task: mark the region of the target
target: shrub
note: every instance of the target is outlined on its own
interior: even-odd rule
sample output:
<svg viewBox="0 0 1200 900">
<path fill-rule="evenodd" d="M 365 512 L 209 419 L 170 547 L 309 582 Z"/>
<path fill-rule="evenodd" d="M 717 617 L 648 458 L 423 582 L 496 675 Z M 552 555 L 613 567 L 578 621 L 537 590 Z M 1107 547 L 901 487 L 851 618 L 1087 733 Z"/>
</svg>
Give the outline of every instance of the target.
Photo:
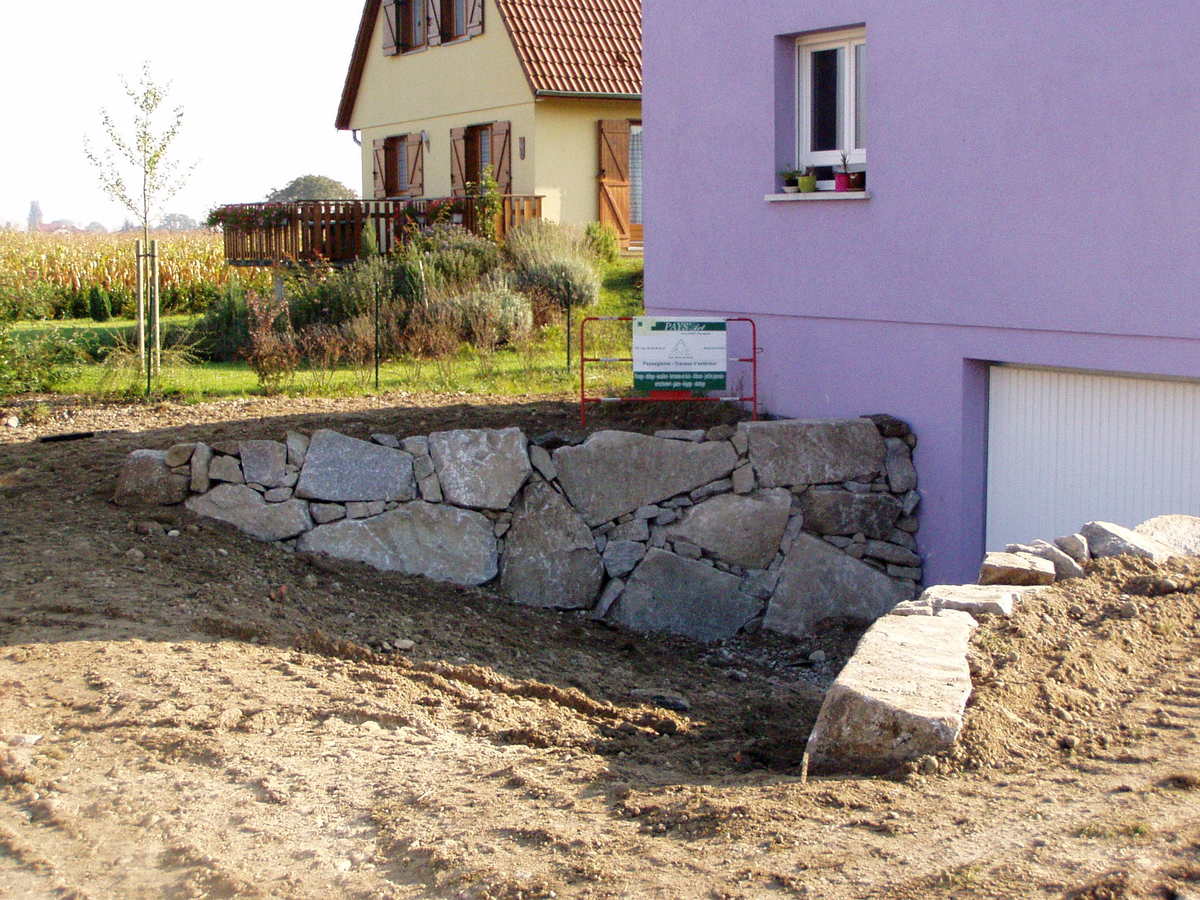
<svg viewBox="0 0 1200 900">
<path fill-rule="evenodd" d="M 599 280 L 591 259 L 590 245 L 583 231 L 575 227 L 534 220 L 514 230 L 510 236 L 507 248 L 514 267 L 515 282 L 518 289 L 549 301 L 563 310 L 590 305 L 599 297 Z"/>
<path fill-rule="evenodd" d="M 438 225 L 418 234 L 410 244 L 405 255 L 412 262 L 418 257 L 427 265 L 433 268 L 445 282 L 463 284 L 471 282 L 498 269 L 504 260 L 501 250 L 493 241 L 467 231 L 460 226 Z"/>
<path fill-rule="evenodd" d="M 245 297 L 249 314 L 249 347 L 243 352 L 265 393 L 277 393 L 293 378 L 299 362 L 299 353 L 290 321 L 286 302 L 250 293 Z"/>
<path fill-rule="evenodd" d="M 89 317 L 90 313 L 90 292 L 86 294 L 82 291 L 72 291 L 69 303 L 69 317 L 73 319 L 81 319 Z"/>
<path fill-rule="evenodd" d="M 216 361 L 230 361 L 241 358 L 250 341 L 249 316 L 245 293 L 238 282 L 231 282 L 208 308 L 193 330 L 196 354 L 201 358 Z"/>
<path fill-rule="evenodd" d="M 71 334 L 54 329 L 25 338 L 16 337 L 7 322 L 0 321 L 0 396 L 19 392 L 52 390 L 75 374 L 84 358 L 83 352 Z"/>
<path fill-rule="evenodd" d="M 507 280 L 501 277 L 493 277 L 459 298 L 458 302 L 461 318 L 462 338 L 478 346 L 488 344 L 494 347 L 499 344 L 517 344 L 527 336 L 532 328 L 533 318 L 529 299 L 511 288 Z"/>
<path fill-rule="evenodd" d="M 88 307 L 90 317 L 97 322 L 106 322 L 112 317 L 110 302 L 107 292 L 97 285 L 93 285 L 88 292 Z"/>
<path fill-rule="evenodd" d="M 591 222 L 586 227 L 585 233 L 592 255 L 600 262 L 610 264 L 618 258 L 619 242 L 617 233 L 611 226 L 597 222 Z"/>
</svg>

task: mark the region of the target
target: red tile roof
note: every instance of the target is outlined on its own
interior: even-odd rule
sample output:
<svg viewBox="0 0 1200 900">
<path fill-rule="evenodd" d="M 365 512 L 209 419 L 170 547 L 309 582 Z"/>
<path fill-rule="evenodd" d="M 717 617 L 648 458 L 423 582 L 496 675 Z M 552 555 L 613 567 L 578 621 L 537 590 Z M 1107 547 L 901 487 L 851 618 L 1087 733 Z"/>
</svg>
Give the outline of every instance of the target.
<svg viewBox="0 0 1200 900">
<path fill-rule="evenodd" d="M 640 96 L 642 88 L 641 0 L 496 0 L 535 94 L 597 94 L 609 96 Z"/>
<path fill-rule="evenodd" d="M 540 96 L 572 95 L 640 98 L 642 86 L 641 0 L 495 0 L 534 94 Z M 366 0 L 336 122 L 337 128 L 348 129 L 379 11 L 381 0 Z"/>
</svg>

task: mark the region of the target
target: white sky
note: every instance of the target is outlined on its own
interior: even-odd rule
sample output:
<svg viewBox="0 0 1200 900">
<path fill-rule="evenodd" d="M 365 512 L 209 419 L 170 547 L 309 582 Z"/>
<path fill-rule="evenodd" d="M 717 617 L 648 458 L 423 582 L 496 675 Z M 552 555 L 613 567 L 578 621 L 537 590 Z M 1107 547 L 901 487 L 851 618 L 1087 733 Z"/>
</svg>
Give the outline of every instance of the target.
<svg viewBox="0 0 1200 900">
<path fill-rule="evenodd" d="M 85 134 L 99 147 L 105 144 L 98 117 L 102 106 L 123 122 L 132 108 L 120 85 L 120 75 L 135 83 L 144 60 L 149 61 L 155 80 L 171 84 L 165 108 L 184 107 L 184 124 L 173 150 L 175 159 L 199 162 L 187 185 L 166 208 L 199 219 L 218 203 L 256 201 L 300 174 L 325 174 L 361 191 L 359 152 L 349 133 L 337 131 L 333 124 L 362 6 L 361 0 L 201 0 L 189 4 L 175 0 L 37 0 L 31 3 L 6 2 L 0 32 L 0 108 L 4 124 L 0 150 L 0 225 L 10 221 L 24 228 L 32 199 L 40 202 L 45 222 L 67 218 L 82 226 L 96 220 L 113 229 L 128 216 L 99 189 L 95 173 L 82 152 Z"/>
</svg>

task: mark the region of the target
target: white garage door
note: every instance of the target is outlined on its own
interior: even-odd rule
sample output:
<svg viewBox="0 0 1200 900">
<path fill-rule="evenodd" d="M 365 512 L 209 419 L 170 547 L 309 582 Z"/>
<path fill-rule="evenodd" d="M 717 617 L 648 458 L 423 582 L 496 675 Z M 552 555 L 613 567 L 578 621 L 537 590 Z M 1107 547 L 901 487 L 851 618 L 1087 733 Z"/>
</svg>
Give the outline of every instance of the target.
<svg viewBox="0 0 1200 900">
<path fill-rule="evenodd" d="M 1058 370 L 995 366 L 990 371 L 987 514 L 987 549 L 1001 549 L 1007 543 L 1053 538 L 1076 530 L 1083 522 L 1100 519 L 1132 527 L 1152 516 L 1171 513 L 1200 514 L 1200 381 L 1139 378 Z"/>
</svg>

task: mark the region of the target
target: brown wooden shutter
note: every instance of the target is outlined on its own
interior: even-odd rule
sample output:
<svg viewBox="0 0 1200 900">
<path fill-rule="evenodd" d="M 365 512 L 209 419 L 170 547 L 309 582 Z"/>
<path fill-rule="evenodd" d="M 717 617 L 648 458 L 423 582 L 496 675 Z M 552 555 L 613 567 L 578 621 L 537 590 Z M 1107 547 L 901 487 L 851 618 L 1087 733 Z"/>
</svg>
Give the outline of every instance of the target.
<svg viewBox="0 0 1200 900">
<path fill-rule="evenodd" d="M 383 0 L 383 51 L 385 55 L 395 55 L 400 52 L 401 42 L 401 19 L 400 0 Z"/>
<path fill-rule="evenodd" d="M 451 191 L 453 196 L 465 196 L 467 179 L 466 174 L 466 142 L 467 128 L 456 128 L 451 130 L 451 147 L 452 151 L 451 166 Z"/>
<path fill-rule="evenodd" d="M 441 7 L 441 0 L 425 0 L 425 27 L 427 43 L 431 46 L 436 46 L 442 42 Z"/>
<path fill-rule="evenodd" d="M 601 223 L 610 225 L 616 231 L 622 246 L 627 246 L 630 239 L 630 191 L 629 172 L 631 125 L 628 120 L 599 120 L 598 215 Z"/>
<path fill-rule="evenodd" d="M 379 139 L 374 141 L 372 146 L 373 168 L 373 193 L 374 199 L 385 199 L 387 195 L 386 184 L 386 149 L 387 143 L 386 139 Z"/>
<path fill-rule="evenodd" d="M 407 154 L 409 169 L 408 177 L 409 195 L 413 197 L 422 197 L 424 192 L 423 144 L 420 133 L 407 135 Z"/>
<path fill-rule="evenodd" d="M 491 157 L 494 177 L 498 183 L 500 194 L 512 194 L 512 176 L 511 121 L 494 122 L 491 127 Z"/>
<path fill-rule="evenodd" d="M 484 0 L 468 0 L 468 9 L 466 31 L 467 37 L 473 37 L 483 34 L 484 30 L 484 10 L 485 4 Z"/>
</svg>

